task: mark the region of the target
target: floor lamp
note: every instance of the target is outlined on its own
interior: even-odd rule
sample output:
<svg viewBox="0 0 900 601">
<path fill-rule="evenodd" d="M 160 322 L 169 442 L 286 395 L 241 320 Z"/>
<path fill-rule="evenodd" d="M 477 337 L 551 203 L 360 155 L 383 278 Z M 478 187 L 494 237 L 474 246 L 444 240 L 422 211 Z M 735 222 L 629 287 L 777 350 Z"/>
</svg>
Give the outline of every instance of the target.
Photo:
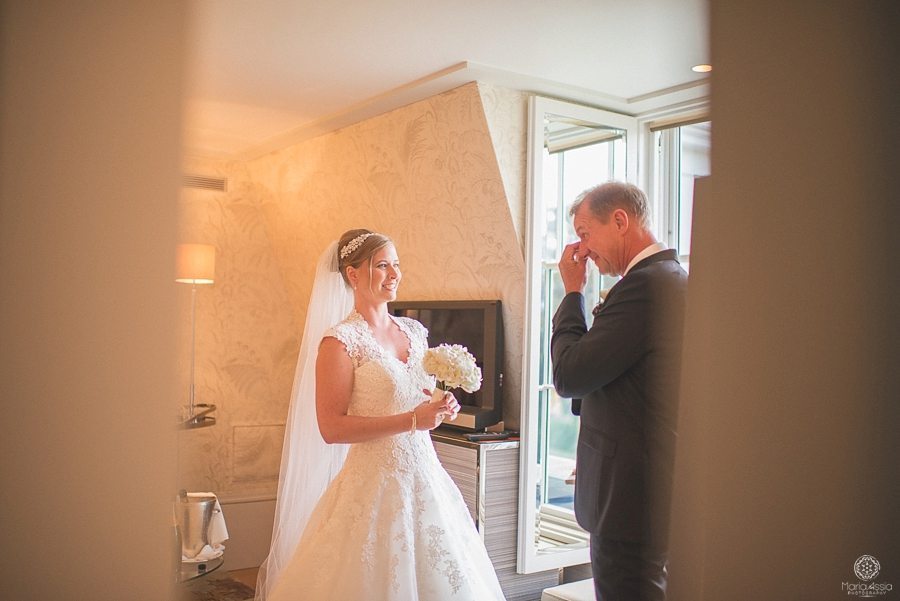
<svg viewBox="0 0 900 601">
<path fill-rule="evenodd" d="M 182 417 L 182 427 L 191 428 L 213 425 L 216 419 L 209 414 L 217 408 L 213 405 L 195 403 L 195 341 L 196 319 L 196 291 L 198 285 L 214 284 L 215 246 L 203 244 L 180 244 L 177 249 L 176 262 L 176 282 L 191 284 L 191 346 L 189 402 L 187 415 Z"/>
</svg>

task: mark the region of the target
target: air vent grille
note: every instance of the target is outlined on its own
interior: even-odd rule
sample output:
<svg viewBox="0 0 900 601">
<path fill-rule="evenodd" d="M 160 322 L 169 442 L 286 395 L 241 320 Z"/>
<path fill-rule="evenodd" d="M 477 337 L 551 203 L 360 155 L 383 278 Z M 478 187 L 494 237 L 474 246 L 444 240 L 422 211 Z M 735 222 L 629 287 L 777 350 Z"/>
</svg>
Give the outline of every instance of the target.
<svg viewBox="0 0 900 601">
<path fill-rule="evenodd" d="M 188 174 L 184 174 L 182 183 L 184 187 L 195 188 L 223 192 L 227 190 L 227 178 L 222 178 Z"/>
</svg>

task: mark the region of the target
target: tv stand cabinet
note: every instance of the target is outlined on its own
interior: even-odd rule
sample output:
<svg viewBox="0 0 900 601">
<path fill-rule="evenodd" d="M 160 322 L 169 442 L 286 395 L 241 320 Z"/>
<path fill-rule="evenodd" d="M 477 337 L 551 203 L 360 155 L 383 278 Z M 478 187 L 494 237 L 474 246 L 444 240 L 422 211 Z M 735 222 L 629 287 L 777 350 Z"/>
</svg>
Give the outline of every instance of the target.
<svg viewBox="0 0 900 601">
<path fill-rule="evenodd" d="M 462 434 L 441 430 L 432 431 L 432 438 L 439 460 L 459 488 L 484 542 L 489 556 L 494 566 L 507 601 L 535 601 L 540 599 L 542 590 L 559 584 L 559 571 L 555 569 L 531 574 L 517 574 L 516 569 L 518 510 L 519 440 L 469 442 Z"/>
</svg>

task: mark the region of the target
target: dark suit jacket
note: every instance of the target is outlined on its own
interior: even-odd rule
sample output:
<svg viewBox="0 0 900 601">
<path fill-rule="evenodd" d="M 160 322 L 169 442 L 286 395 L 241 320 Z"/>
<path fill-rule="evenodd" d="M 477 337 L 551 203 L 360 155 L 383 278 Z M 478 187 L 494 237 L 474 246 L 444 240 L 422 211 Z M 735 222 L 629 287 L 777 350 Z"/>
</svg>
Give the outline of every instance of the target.
<svg viewBox="0 0 900 601">
<path fill-rule="evenodd" d="M 581 400 L 575 499 L 575 512 L 579 525 L 604 539 L 643 543 L 664 549 L 667 545 L 676 431 L 680 366 L 687 276 L 676 259 L 675 250 L 665 250 L 639 261 L 609 292 L 589 331 L 585 323 L 584 298 L 580 293 L 569 293 L 562 301 L 554 317 L 551 344 L 554 385 L 560 396 Z"/>
</svg>

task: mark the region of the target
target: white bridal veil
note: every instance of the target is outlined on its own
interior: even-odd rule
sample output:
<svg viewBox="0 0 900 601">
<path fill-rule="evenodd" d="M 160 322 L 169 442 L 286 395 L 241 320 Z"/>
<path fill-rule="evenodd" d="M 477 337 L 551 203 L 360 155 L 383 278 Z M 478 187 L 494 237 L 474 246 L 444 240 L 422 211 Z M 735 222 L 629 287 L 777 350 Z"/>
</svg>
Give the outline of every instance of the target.
<svg viewBox="0 0 900 601">
<path fill-rule="evenodd" d="M 325 444 L 318 429 L 315 402 L 315 367 L 319 343 L 327 329 L 344 319 L 353 307 L 353 295 L 338 272 L 337 245 L 336 241 L 330 244 L 318 261 L 304 328 L 287 419 L 281 465 L 272 542 L 268 557 L 260 567 L 255 597 L 255 601 L 265 601 L 283 569 L 291 558 L 311 514 L 323 492 L 342 466 L 349 446 L 341 444 Z"/>
</svg>

